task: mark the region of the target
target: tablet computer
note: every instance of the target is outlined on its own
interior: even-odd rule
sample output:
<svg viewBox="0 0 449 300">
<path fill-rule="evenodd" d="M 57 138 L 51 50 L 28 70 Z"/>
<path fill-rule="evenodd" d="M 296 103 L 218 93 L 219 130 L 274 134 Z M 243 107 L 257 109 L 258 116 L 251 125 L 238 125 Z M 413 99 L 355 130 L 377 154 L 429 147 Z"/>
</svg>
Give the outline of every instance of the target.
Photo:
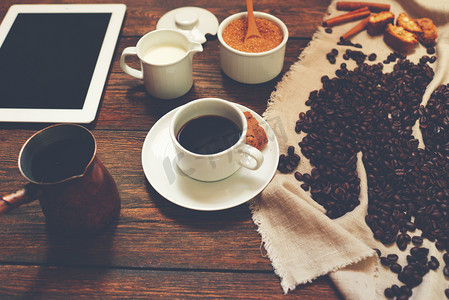
<svg viewBox="0 0 449 300">
<path fill-rule="evenodd" d="M 114 52 L 126 10 L 125 4 L 48 4 L 24 5 L 18 4 L 10 7 L 0 26 L 0 122 L 84 123 L 90 123 L 95 119 Z"/>
</svg>

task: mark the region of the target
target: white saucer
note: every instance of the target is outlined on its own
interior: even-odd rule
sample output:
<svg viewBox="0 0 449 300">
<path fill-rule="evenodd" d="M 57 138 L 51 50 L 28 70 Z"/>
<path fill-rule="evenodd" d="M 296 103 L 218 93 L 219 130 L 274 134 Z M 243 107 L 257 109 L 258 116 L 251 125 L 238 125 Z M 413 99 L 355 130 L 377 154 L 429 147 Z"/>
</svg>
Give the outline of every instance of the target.
<svg viewBox="0 0 449 300">
<path fill-rule="evenodd" d="M 258 170 L 252 171 L 242 167 L 235 173 L 226 179 L 214 182 L 206 182 L 198 181 L 187 176 L 178 169 L 175 159 L 175 151 L 169 138 L 169 126 L 171 119 L 178 108 L 172 110 L 156 122 L 148 133 L 144 142 L 142 152 L 142 163 L 145 176 L 149 182 L 158 193 L 171 202 L 183 207 L 196 210 L 209 211 L 227 209 L 245 203 L 260 193 L 272 179 L 277 169 L 279 154 L 279 146 L 273 130 L 260 115 L 243 106 L 237 105 L 243 111 L 250 111 L 267 133 L 268 143 L 262 150 L 264 157 L 264 162 Z"/>
</svg>

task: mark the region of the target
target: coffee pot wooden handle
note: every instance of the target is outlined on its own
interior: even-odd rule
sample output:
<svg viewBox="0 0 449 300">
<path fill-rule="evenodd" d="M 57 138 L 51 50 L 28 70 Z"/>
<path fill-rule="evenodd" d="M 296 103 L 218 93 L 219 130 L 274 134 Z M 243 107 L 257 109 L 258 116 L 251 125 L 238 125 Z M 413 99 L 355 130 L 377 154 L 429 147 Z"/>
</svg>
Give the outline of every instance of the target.
<svg viewBox="0 0 449 300">
<path fill-rule="evenodd" d="M 1 216 L 18 207 L 24 204 L 32 201 L 36 199 L 34 196 L 36 188 L 35 190 L 30 183 L 23 188 L 19 190 L 14 193 L 4 196 L 0 200 L 0 216 Z"/>
</svg>

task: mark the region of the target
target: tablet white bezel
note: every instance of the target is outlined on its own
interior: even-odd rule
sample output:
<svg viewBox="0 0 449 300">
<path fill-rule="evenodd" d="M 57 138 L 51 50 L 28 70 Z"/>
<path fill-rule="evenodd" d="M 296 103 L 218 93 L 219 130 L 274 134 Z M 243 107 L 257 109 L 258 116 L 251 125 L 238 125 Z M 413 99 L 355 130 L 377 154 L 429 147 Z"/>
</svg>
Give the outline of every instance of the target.
<svg viewBox="0 0 449 300">
<path fill-rule="evenodd" d="M 112 60 L 115 48 L 120 32 L 126 9 L 126 5 L 122 4 L 33 4 L 29 5 L 15 4 L 10 7 L 0 26 L 0 48 L 3 43 L 18 14 L 23 13 L 111 13 L 111 18 L 101 48 L 87 93 L 84 105 L 82 109 L 22 109 L 0 108 L 0 122 L 31 122 L 54 123 L 90 123 L 95 120 L 108 73 Z"/>
</svg>

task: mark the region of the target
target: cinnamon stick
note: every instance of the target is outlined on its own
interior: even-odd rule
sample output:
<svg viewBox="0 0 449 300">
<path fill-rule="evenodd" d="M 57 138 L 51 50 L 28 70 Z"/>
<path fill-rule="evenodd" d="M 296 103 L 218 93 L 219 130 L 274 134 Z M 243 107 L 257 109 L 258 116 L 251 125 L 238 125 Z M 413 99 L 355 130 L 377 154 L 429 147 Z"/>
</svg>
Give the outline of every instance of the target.
<svg viewBox="0 0 449 300">
<path fill-rule="evenodd" d="M 333 21 L 329 22 L 329 21 L 326 22 L 328 27 L 337 25 L 348 22 L 364 18 L 370 15 L 370 11 L 369 10 L 365 10 L 367 11 L 364 11 L 357 13 L 348 14 L 343 16 L 337 17 Z"/>
<path fill-rule="evenodd" d="M 340 40 L 346 40 L 350 37 L 364 30 L 366 27 L 368 23 L 369 17 L 367 17 L 360 22 L 347 32 L 340 37 Z"/>
<path fill-rule="evenodd" d="M 341 24 L 342 21 L 341 21 L 343 17 L 347 17 L 347 16 L 363 12 L 369 11 L 368 7 L 365 7 L 358 9 L 332 18 L 330 18 L 327 20 L 323 21 L 323 26 L 325 27 L 329 27 Z M 347 22 L 352 21 L 354 20 L 347 20 L 343 22 Z"/>
<path fill-rule="evenodd" d="M 339 10 L 351 11 L 367 6 L 371 12 L 389 11 L 390 10 L 390 6 L 391 5 L 387 4 L 372 2 L 355 2 L 343 1 L 339 1 L 336 6 L 338 11 Z"/>
</svg>

